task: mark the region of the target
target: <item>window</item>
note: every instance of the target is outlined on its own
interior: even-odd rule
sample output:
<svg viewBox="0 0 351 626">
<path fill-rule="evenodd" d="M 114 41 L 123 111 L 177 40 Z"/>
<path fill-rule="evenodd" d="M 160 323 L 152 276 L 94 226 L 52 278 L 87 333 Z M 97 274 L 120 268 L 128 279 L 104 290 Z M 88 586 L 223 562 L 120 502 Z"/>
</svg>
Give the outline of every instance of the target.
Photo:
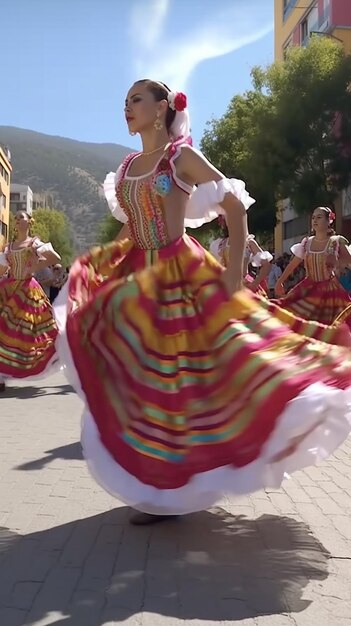
<svg viewBox="0 0 351 626">
<path fill-rule="evenodd" d="M 7 241 L 7 237 L 8 229 L 7 224 L 4 223 L 6 222 L 1 221 L 0 225 L 1 233 L 4 236 L 6 241 Z"/>
<path fill-rule="evenodd" d="M 282 9 L 283 7 L 283 21 L 285 21 L 288 17 L 291 12 L 297 3 L 297 0 L 283 0 Z"/>
<path fill-rule="evenodd" d="M 0 164 L 0 176 L 3 177 L 7 184 L 8 184 L 9 180 L 9 175 L 7 171 L 3 166 L 4 165 Z"/>
<path fill-rule="evenodd" d="M 330 0 L 324 0 L 322 14 L 321 12 L 319 23 L 319 24 L 322 28 L 323 32 L 327 26 L 328 27 L 329 23 L 330 13 Z"/>
<path fill-rule="evenodd" d="M 309 216 L 305 215 L 296 218 L 288 221 L 284 223 L 284 239 L 291 239 L 298 236 L 302 236 L 306 235 L 309 231 Z"/>
<path fill-rule="evenodd" d="M 16 202 L 20 201 L 20 194 L 18 193 L 11 193 L 10 196 L 11 201 Z"/>
<path fill-rule="evenodd" d="M 301 43 L 302 43 L 307 39 L 308 35 L 308 22 L 306 18 L 301 24 Z"/>
<path fill-rule="evenodd" d="M 291 37 L 285 44 L 283 48 L 283 58 L 286 59 L 287 54 L 292 45 L 293 41 Z"/>
</svg>

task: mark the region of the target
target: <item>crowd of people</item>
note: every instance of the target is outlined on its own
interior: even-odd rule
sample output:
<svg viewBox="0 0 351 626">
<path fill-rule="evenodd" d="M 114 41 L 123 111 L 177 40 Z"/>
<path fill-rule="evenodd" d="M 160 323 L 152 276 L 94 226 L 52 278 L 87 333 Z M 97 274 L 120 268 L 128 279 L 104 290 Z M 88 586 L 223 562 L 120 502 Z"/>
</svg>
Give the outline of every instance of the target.
<svg viewBox="0 0 351 626">
<path fill-rule="evenodd" d="M 124 112 L 130 134 L 140 134 L 142 149 L 127 156 L 118 169 L 107 176 L 103 187 L 112 216 L 124 224 L 117 238 L 108 245 L 97 246 L 77 258 L 64 278 L 59 256 L 51 244 L 31 235 L 31 218 L 24 210 L 16 214 L 16 235 L 0 255 L 0 374 L 4 391 L 7 380 L 43 376 L 60 366 L 84 404 L 81 439 L 84 455 L 93 476 L 101 487 L 136 509 L 132 523 L 149 524 L 212 506 L 226 493 L 243 494 L 267 487 L 279 487 L 285 476 L 330 455 L 351 433 L 351 370 L 350 297 L 338 278 L 351 264 L 348 242 L 332 230 L 335 217 L 328 207 L 315 207 L 311 217 L 312 233 L 292 248 L 293 259 L 274 259 L 247 230 L 247 209 L 259 211 L 241 179 L 227 179 L 192 145 L 186 96 L 157 81 L 141 80 L 132 85 L 126 96 Z M 220 216 L 223 232 L 208 252 L 184 228 L 195 228 Z M 301 271 L 301 281 L 291 287 L 297 270 Z"/>
</svg>

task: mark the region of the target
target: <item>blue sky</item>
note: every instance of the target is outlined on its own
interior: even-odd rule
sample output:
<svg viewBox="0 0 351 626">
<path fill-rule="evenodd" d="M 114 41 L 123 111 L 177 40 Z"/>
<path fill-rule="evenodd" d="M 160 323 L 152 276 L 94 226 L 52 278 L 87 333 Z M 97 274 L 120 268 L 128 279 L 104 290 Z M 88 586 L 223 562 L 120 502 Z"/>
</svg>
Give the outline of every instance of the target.
<svg viewBox="0 0 351 626">
<path fill-rule="evenodd" d="M 195 144 L 200 141 L 207 120 L 223 114 L 233 94 L 245 91 L 250 85 L 250 70 L 253 65 L 270 63 L 273 59 L 273 0 L 136 0 L 1 0 L 2 86 L 0 112 L 0 125 L 10 125 L 86 141 L 113 142 L 135 147 L 138 140 L 129 136 L 124 120 L 123 107 L 126 92 L 135 79 L 148 77 L 165 82 L 173 89 L 187 92 Z"/>
</svg>

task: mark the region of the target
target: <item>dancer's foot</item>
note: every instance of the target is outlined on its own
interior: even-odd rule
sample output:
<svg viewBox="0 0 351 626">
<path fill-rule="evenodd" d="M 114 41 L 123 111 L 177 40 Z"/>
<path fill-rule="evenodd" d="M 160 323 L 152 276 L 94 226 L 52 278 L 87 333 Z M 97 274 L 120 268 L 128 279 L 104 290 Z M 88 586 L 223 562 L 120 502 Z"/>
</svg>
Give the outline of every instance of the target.
<svg viewBox="0 0 351 626">
<path fill-rule="evenodd" d="M 178 515 L 156 515 L 139 512 L 136 512 L 130 519 L 130 523 L 134 525 L 148 525 L 165 521 L 178 518 Z"/>
<path fill-rule="evenodd" d="M 6 386 L 4 382 L 0 382 L 0 393 L 1 393 L 5 392 L 6 388 Z"/>
</svg>

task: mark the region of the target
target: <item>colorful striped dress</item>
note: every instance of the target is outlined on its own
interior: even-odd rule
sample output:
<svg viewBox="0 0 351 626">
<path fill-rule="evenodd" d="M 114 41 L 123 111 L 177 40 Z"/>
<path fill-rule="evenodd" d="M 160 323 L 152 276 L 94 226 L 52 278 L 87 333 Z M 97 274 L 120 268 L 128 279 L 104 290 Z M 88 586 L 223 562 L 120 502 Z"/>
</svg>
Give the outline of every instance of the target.
<svg viewBox="0 0 351 626">
<path fill-rule="evenodd" d="M 116 173 L 108 176 L 105 189 L 114 215 L 129 225 L 130 239 L 94 248 L 75 261 L 66 284 L 54 305 L 60 331 L 57 346 L 66 374 L 85 404 L 82 422 L 82 447 L 91 473 L 103 488 L 134 508 L 153 514 L 182 514 L 211 507 L 226 493 L 245 493 L 266 487 L 279 487 L 285 474 L 315 463 L 330 454 L 349 435 L 351 415 L 351 344 L 348 329 L 326 327 L 299 319 L 245 289 L 229 298 L 222 280 L 223 267 L 193 239 L 185 234 L 175 240 L 169 238 L 162 198 L 154 185 L 160 175 L 190 194 L 186 215 L 189 226 L 192 220 L 211 219 L 227 192 L 231 190 L 247 207 L 252 203 L 241 181 L 228 180 L 202 185 L 194 192 L 177 177 L 174 166 L 175 153 L 148 176 L 131 178 L 128 174 L 131 156 Z"/>
<path fill-rule="evenodd" d="M 278 305 L 305 319 L 314 320 L 327 325 L 332 324 L 337 317 L 351 302 L 350 294 L 344 288 L 337 277 L 335 271 L 338 265 L 340 244 L 342 242 L 348 244 L 347 240 L 338 235 L 332 235 L 328 240 L 324 250 L 316 252 L 310 249 L 314 237 L 307 237 L 300 243 L 292 246 L 291 251 L 297 257 L 304 260 L 306 277 L 290 290 L 287 295 L 273 301 Z"/>
<path fill-rule="evenodd" d="M 45 374 L 52 369 L 57 358 L 55 354 L 55 341 L 57 334 L 57 328 L 50 303 L 42 288 L 33 276 L 35 269 L 35 259 L 47 251 L 52 249 L 51 244 L 45 244 L 37 238 L 33 238 L 29 246 L 21 249 L 14 249 L 13 244 L 9 244 L 0 255 L 0 265 L 8 267 L 7 276 L 0 281 L 0 381 L 9 378 L 24 378 L 35 377 Z"/>
</svg>

